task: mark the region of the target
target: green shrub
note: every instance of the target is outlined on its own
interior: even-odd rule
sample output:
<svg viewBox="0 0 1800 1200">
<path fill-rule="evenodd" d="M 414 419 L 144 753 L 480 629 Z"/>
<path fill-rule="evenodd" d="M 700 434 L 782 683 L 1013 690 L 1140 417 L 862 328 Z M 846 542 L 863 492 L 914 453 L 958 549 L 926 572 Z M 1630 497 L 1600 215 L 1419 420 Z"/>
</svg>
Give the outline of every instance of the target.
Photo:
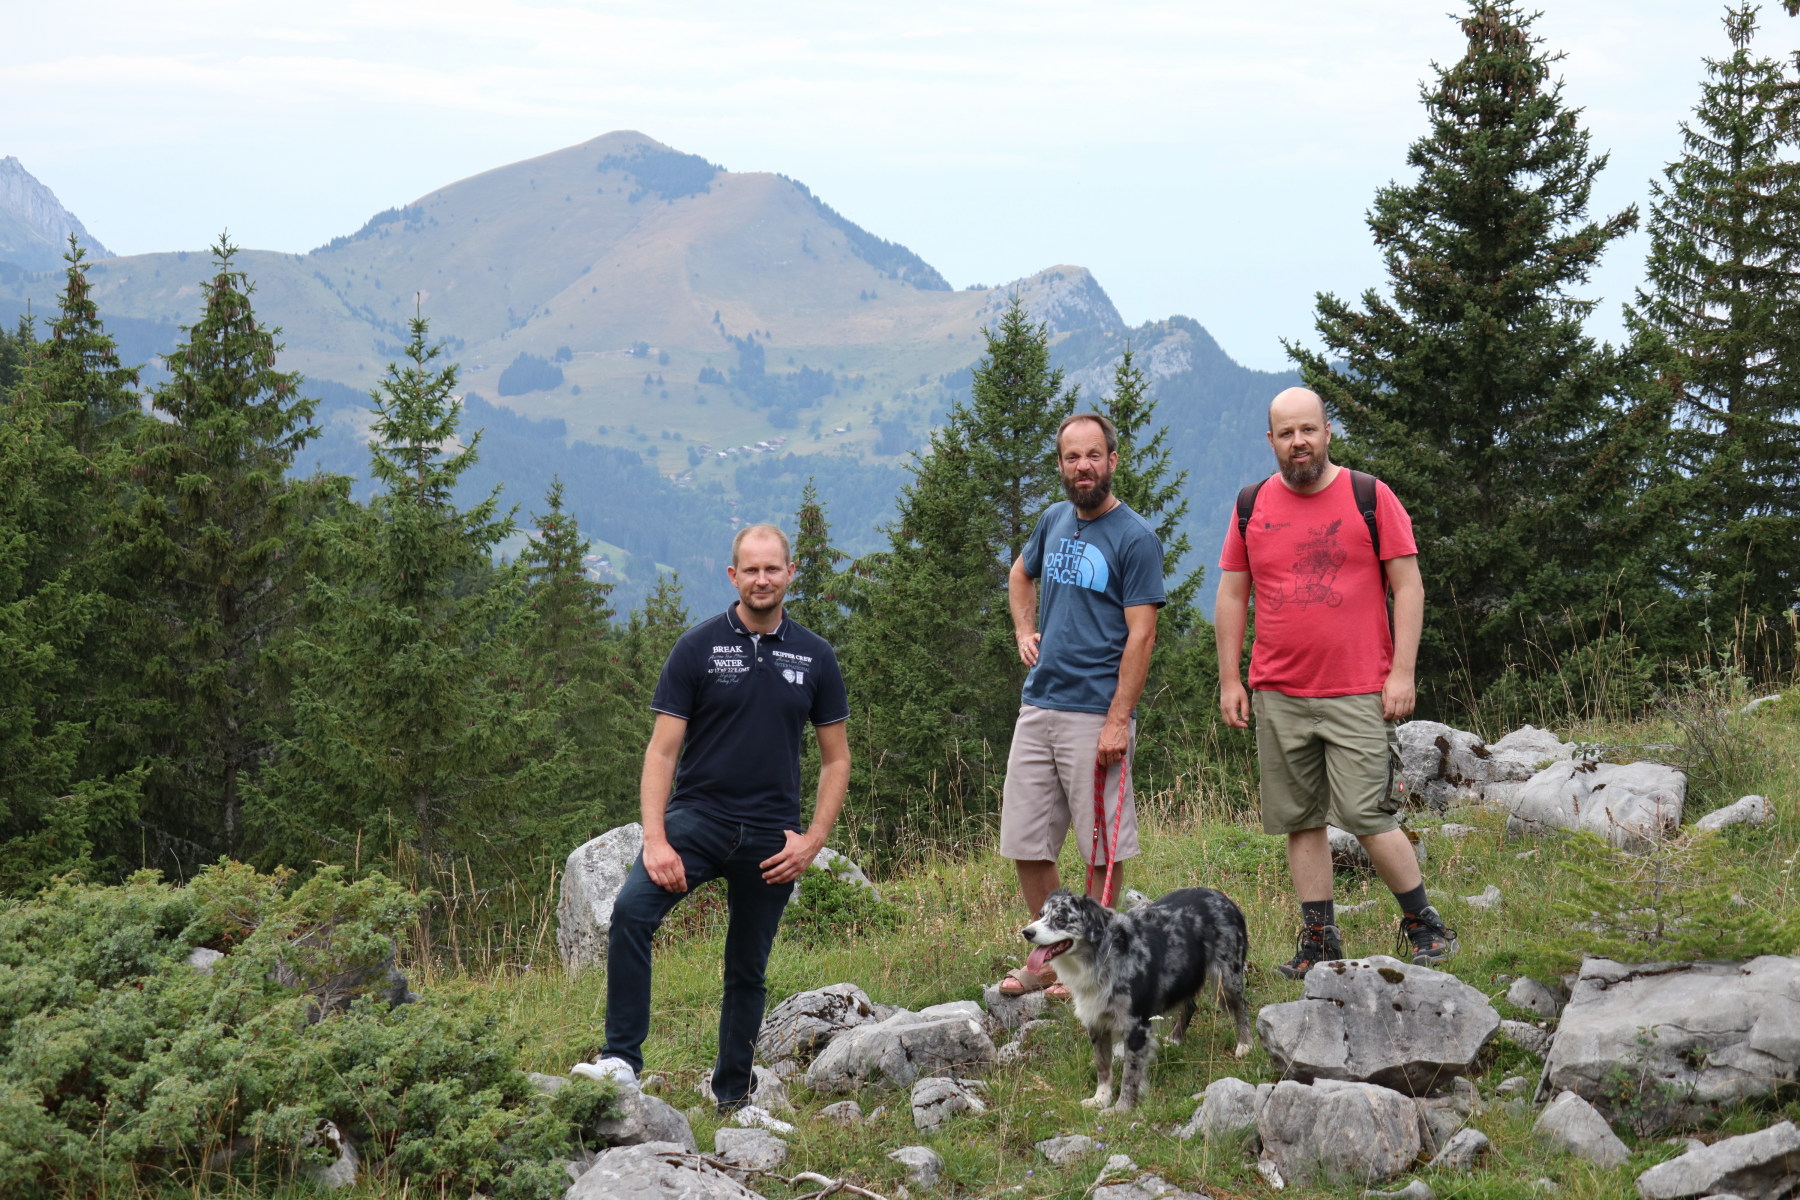
<svg viewBox="0 0 1800 1200">
<path fill-rule="evenodd" d="M 783 937 L 816 944 L 896 929 L 900 923 L 900 911 L 897 906 L 880 899 L 869 888 L 816 866 L 809 866 L 800 878 L 797 892 L 784 915 L 781 932 Z"/>
<path fill-rule="evenodd" d="M 363 971 L 379 987 L 397 930 L 417 915 L 419 901 L 379 875 L 349 883 L 331 868 L 297 885 L 289 877 L 222 862 L 185 887 L 173 887 L 147 871 L 114 888 L 61 881 L 33 901 L 0 908 L 0 1196 L 33 1198 L 164 1185 L 193 1186 L 212 1172 L 264 1189 L 287 1182 L 310 1154 L 305 1145 L 324 1120 L 349 1133 L 370 1173 L 432 1190 L 520 1198 L 559 1197 L 568 1181 L 552 1160 L 577 1148 L 579 1128 L 613 1106 L 611 1090 L 579 1080 L 546 1101 L 517 1067 L 518 1037 L 500 1033 L 493 1016 L 425 999 L 396 1007 L 371 993 L 323 1013 L 311 994 L 275 982 L 278 963 L 309 982 Z M 183 961 L 200 944 L 227 952 L 206 974 Z"/>
</svg>

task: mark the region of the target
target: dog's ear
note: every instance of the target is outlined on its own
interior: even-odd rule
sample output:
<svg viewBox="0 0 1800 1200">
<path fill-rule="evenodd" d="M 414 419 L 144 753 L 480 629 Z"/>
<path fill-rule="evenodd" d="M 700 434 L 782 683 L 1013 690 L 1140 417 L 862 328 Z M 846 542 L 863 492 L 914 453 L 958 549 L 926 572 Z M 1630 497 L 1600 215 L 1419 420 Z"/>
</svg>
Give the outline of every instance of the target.
<svg viewBox="0 0 1800 1200">
<path fill-rule="evenodd" d="M 1106 908 L 1091 897 L 1085 895 L 1071 897 L 1090 941 L 1098 940 L 1099 933 L 1105 929 L 1113 914 Z"/>
</svg>

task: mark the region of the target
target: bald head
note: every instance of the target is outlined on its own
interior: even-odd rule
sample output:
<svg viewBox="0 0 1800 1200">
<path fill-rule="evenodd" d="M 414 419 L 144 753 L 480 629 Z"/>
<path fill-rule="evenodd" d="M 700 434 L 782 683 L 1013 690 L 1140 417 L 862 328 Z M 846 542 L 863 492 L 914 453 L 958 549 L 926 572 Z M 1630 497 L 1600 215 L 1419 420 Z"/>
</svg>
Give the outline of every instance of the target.
<svg viewBox="0 0 1800 1200">
<path fill-rule="evenodd" d="M 1269 408 L 1269 426 L 1272 433 L 1280 423 L 1298 419 L 1311 418 L 1321 425 L 1328 425 L 1328 418 L 1322 399 L 1312 390 L 1302 387 L 1291 387 L 1280 392 L 1271 402 Z"/>
</svg>

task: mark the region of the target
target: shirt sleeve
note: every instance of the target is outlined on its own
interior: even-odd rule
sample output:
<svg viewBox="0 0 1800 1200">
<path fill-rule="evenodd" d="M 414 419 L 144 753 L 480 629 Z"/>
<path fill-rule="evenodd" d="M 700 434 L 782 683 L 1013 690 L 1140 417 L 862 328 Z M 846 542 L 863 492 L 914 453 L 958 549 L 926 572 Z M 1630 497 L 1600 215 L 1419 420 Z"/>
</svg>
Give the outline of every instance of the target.
<svg viewBox="0 0 1800 1200">
<path fill-rule="evenodd" d="M 1163 554 L 1160 539 L 1146 527 L 1141 535 L 1132 539 L 1126 549 L 1122 575 L 1122 604 L 1127 607 L 1149 604 L 1162 605 L 1167 601 L 1163 580 Z"/>
<path fill-rule="evenodd" d="M 1410 516 L 1386 483 L 1378 480 L 1376 486 L 1376 522 L 1381 542 L 1381 561 L 1418 554 Z"/>
<path fill-rule="evenodd" d="M 1220 571 L 1248 572 L 1250 568 L 1245 541 L 1238 527 L 1237 510 L 1234 503 L 1229 516 L 1227 531 L 1222 548 L 1219 564 Z"/>
<path fill-rule="evenodd" d="M 1025 573 L 1034 580 L 1041 577 L 1046 525 L 1050 522 L 1048 509 L 1035 524 L 1021 552 L 1020 559 Z"/>
<path fill-rule="evenodd" d="M 834 650 L 827 646 L 815 661 L 816 683 L 811 710 L 809 715 L 811 723 L 816 726 L 830 725 L 847 720 L 849 713 L 845 686 Z"/>
<path fill-rule="evenodd" d="M 689 638 L 684 638 L 677 641 L 663 667 L 650 706 L 654 712 L 664 713 L 685 720 L 690 719 L 696 707 L 702 675 L 695 667 L 693 650 Z"/>
</svg>

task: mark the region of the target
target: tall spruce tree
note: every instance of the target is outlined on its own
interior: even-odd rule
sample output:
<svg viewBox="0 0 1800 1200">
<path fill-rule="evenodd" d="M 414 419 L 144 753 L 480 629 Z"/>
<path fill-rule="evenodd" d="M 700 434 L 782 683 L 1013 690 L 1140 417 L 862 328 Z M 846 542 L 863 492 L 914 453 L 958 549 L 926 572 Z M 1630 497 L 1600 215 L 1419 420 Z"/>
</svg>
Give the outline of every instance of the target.
<svg viewBox="0 0 1800 1200">
<path fill-rule="evenodd" d="M 1016 297 L 995 329 L 985 330 L 986 354 L 975 368 L 970 400 L 956 403 L 913 466 L 913 480 L 901 490 L 898 517 L 889 527 L 890 548 L 857 563 L 856 611 L 844 657 L 852 692 L 858 699 L 850 733 L 860 743 L 854 755 L 861 793 L 873 797 L 883 823 L 958 832 L 954 825 L 994 810 L 1024 673 L 1012 636 L 1005 579 L 1040 513 L 1061 494 L 1054 447 L 1056 427 L 1073 409 L 1076 397 L 1050 362 L 1048 329 L 1032 323 Z"/>
<path fill-rule="evenodd" d="M 1593 181 L 1607 159 L 1592 155 L 1577 110 L 1567 107 L 1527 15 L 1509 0 L 1472 0 L 1462 22 L 1466 53 L 1421 89 L 1431 130 L 1408 153 L 1417 178 L 1380 189 L 1367 220 L 1386 265 L 1392 298 L 1370 288 L 1358 308 L 1328 293 L 1318 296 L 1316 326 L 1326 350 L 1287 349 L 1342 424 L 1333 457 L 1386 479 L 1411 512 L 1429 599 L 1420 670 L 1423 703 L 1443 705 L 1447 677 L 1478 687 L 1506 670 L 1524 639 L 1551 636 L 1538 616 L 1597 621 L 1610 586 L 1638 569 L 1628 501 L 1641 482 L 1644 416 L 1620 404 L 1626 373 L 1617 355 L 1582 330 L 1594 302 L 1573 294 L 1610 243 L 1636 225 L 1633 208 L 1597 222 L 1586 218 Z"/>
<path fill-rule="evenodd" d="M 171 864 L 192 870 L 196 860 L 242 850 L 245 787 L 266 762 L 286 703 L 280 656 L 300 611 L 306 524 L 343 491 L 343 480 L 288 480 L 295 455 L 318 430 L 311 423 L 315 402 L 299 394 L 299 376 L 277 370 L 276 336 L 254 315 L 248 278 L 234 264 L 235 248 L 223 237 L 214 249 L 215 274 L 203 287 L 203 311 L 165 361 L 169 374 L 152 401 L 166 422 L 142 422 L 131 477 L 133 497 L 116 530 L 130 581 L 123 595 L 131 615 L 128 633 L 137 665 L 135 718 L 150 756 L 145 813 L 156 848 Z M 109 411 L 104 403 L 89 402 L 86 415 L 98 423 Z"/>
<path fill-rule="evenodd" d="M 376 392 L 371 441 L 371 472 L 382 488 L 365 513 L 350 512 L 331 531 L 336 562 L 312 587 L 314 619 L 298 649 L 294 733 L 256 808 L 272 845 L 337 862 L 389 860 L 408 875 L 437 870 L 448 860 L 465 861 L 482 876 L 507 859 L 531 856 L 535 798 L 560 792 L 569 763 L 553 708 L 535 703 L 520 652 L 531 623 L 518 568 L 495 569 L 490 556 L 514 526 L 498 509 L 498 491 L 466 511 L 456 506 L 456 481 L 475 463 L 480 434 L 460 442 L 455 366 L 434 367 L 442 348 L 429 343 L 427 321 L 412 320 L 405 364 L 392 364 Z"/>
<path fill-rule="evenodd" d="M 563 482 L 555 478 L 546 496 L 546 511 L 533 517 L 536 534 L 519 559 L 525 577 L 524 596 L 532 618 L 524 634 L 525 682 L 533 693 L 531 704 L 554 712 L 555 726 L 569 749 L 570 765 L 561 797 L 539 799 L 540 838 L 548 844 L 576 845 L 610 826 L 631 820 L 637 808 L 637 727 L 617 702 L 624 683 L 609 599 L 613 584 L 589 577 L 586 560 L 590 546 L 572 515 L 563 508 Z"/>
<path fill-rule="evenodd" d="M 1800 576 L 1800 163 L 1794 162 L 1797 105 L 1781 62 L 1752 52 L 1759 6 L 1742 2 L 1724 14 L 1730 57 L 1706 60 L 1707 76 L 1692 121 L 1682 124 L 1682 154 L 1652 186 L 1648 285 L 1626 317 L 1677 406 L 1676 465 L 1687 492 L 1678 565 L 1685 590 L 1710 576 L 1712 593 L 1751 615 L 1776 615 L 1794 604 Z"/>
<path fill-rule="evenodd" d="M 845 583 L 838 568 L 847 556 L 830 544 L 830 531 L 826 513 L 813 480 L 809 478 L 804 488 L 793 546 L 796 575 L 789 589 L 786 610 L 796 620 L 834 645 L 841 639 L 845 622 Z"/>
</svg>

